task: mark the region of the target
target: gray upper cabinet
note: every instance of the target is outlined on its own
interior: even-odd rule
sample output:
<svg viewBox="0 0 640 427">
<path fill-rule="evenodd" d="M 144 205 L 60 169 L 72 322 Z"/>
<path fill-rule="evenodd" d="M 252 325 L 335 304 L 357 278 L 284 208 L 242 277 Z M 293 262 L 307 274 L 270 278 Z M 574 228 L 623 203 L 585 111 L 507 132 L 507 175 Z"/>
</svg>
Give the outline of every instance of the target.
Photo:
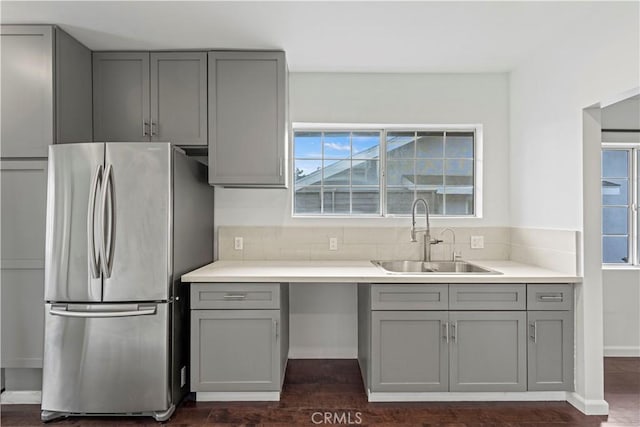
<svg viewBox="0 0 640 427">
<path fill-rule="evenodd" d="M 94 52 L 93 57 L 94 121 L 94 140 L 99 141 L 162 141 L 188 146 L 207 146 L 207 68 L 206 53 L 199 52 Z"/>
<path fill-rule="evenodd" d="M 151 108 L 150 136 L 153 141 L 175 142 L 181 145 L 195 146 L 199 145 L 207 146 L 207 58 L 205 52 L 159 52 L 150 54 Z"/>
<path fill-rule="evenodd" d="M 209 91 L 209 184 L 256 187 L 286 187 L 287 151 L 287 70 L 284 52 L 214 52 L 208 53 Z"/>
<path fill-rule="evenodd" d="M 150 132 L 149 85 L 149 52 L 107 53 L 103 52 L 97 53 L 93 52 L 94 140 L 102 142 L 106 141 L 127 142 L 148 140 Z"/>
<path fill-rule="evenodd" d="M 43 158 L 47 156 L 47 146 L 55 142 L 78 142 L 91 140 L 91 62 L 90 51 L 59 28 L 45 25 L 2 25 L 0 29 L 2 58 L 1 65 L 1 134 L 2 146 L 0 156 L 4 158 Z"/>
</svg>

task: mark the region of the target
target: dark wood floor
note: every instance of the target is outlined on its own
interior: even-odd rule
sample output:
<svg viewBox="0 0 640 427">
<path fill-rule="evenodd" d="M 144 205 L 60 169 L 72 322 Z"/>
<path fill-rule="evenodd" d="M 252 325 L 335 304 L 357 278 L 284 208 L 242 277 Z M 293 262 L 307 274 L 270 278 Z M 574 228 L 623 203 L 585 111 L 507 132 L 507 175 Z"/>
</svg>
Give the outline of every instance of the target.
<svg viewBox="0 0 640 427">
<path fill-rule="evenodd" d="M 541 427 L 598 426 L 640 426 L 640 358 L 605 358 L 605 397 L 610 405 L 610 416 L 585 416 L 566 402 L 492 402 L 418 403 L 367 403 L 356 362 L 352 360 L 290 360 L 281 401 L 269 403 L 207 403 L 187 401 L 182 404 L 167 424 L 174 426 L 264 426 L 347 425 L 390 426 L 508 427 L 515 426 Z M 134 425 L 158 426 L 151 418 L 124 417 L 120 418 L 91 417 L 87 418 L 72 418 L 51 423 L 50 427 L 67 426 L 104 426 Z M 40 426 L 38 405 L 2 405 L 1 426 Z M 334 423 L 324 423 L 324 413 L 328 413 Z"/>
</svg>

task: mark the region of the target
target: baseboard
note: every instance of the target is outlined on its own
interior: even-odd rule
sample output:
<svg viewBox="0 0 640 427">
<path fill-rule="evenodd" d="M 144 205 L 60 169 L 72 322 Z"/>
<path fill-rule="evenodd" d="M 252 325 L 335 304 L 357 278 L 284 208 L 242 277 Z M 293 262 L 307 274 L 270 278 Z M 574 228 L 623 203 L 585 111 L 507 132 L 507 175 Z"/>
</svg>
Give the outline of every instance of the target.
<svg viewBox="0 0 640 427">
<path fill-rule="evenodd" d="M 311 348 L 290 348 L 288 357 L 291 359 L 357 359 L 357 349 L 333 349 Z"/>
<path fill-rule="evenodd" d="M 582 412 L 587 415 L 607 415 L 609 412 L 609 407 L 608 403 L 604 400 L 586 400 L 580 395 L 575 392 L 567 393 L 567 402 Z"/>
<path fill-rule="evenodd" d="M 368 389 L 368 397 L 370 402 L 444 402 L 467 401 L 566 401 L 568 393 L 563 391 L 527 392 L 372 392 Z"/>
<path fill-rule="evenodd" d="M 196 392 L 195 400 L 198 401 L 280 401 L 280 391 L 273 391 L 271 392 Z"/>
<path fill-rule="evenodd" d="M 6 390 L 1 393 L 0 398 L 0 403 L 5 404 L 41 404 L 41 398 L 42 392 L 37 390 L 33 391 L 28 390 L 24 391 L 8 391 Z"/>
<path fill-rule="evenodd" d="M 604 346 L 604 357 L 640 357 L 640 346 Z"/>
</svg>

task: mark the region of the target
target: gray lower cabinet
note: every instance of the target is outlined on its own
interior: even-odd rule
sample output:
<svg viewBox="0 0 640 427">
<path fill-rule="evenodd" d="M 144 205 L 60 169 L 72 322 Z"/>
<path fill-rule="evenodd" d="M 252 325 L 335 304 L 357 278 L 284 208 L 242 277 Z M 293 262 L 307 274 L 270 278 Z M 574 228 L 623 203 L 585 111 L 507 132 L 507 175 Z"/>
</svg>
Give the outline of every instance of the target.
<svg viewBox="0 0 640 427">
<path fill-rule="evenodd" d="M 527 313 L 528 329 L 528 390 L 573 390 L 573 329 L 574 317 L 572 311 L 531 311 Z"/>
<path fill-rule="evenodd" d="M 94 140 L 99 141 L 164 141 L 186 146 L 207 146 L 207 58 L 205 52 L 93 52 L 94 131 Z"/>
<path fill-rule="evenodd" d="M 371 316 L 371 389 L 377 391 L 447 391 L 449 387 L 449 341 L 446 331 L 448 316 L 447 311 L 372 311 Z"/>
<path fill-rule="evenodd" d="M 281 390 L 288 355 L 289 337 L 288 284 L 260 283 L 192 283 L 191 288 L 191 355 L 190 388 L 191 392 L 277 392 Z"/>
<path fill-rule="evenodd" d="M 527 387 L 526 328 L 526 313 L 522 311 L 503 311 L 467 312 L 458 311 L 449 313 L 451 343 L 450 352 L 450 391 L 525 391 Z"/>
<path fill-rule="evenodd" d="M 192 347 L 191 380 L 191 391 L 274 391 L 280 389 L 279 349 L 278 344 L 280 317 L 280 310 L 191 310 L 191 337 Z"/>
<path fill-rule="evenodd" d="M 47 158 L 47 146 L 56 142 L 71 142 L 90 141 L 92 137 L 91 108 L 91 53 L 87 48 L 57 27 L 48 25 L 1 25 L 0 32 L 2 59 L 1 64 L 1 103 L 0 108 L 2 125 L 0 138 L 2 142 L 0 158 Z"/>
<path fill-rule="evenodd" d="M 374 392 L 428 392 L 441 391 L 464 392 L 497 392 L 573 390 L 573 287 L 567 284 L 450 284 L 358 284 L 358 358 L 366 388 Z"/>
<path fill-rule="evenodd" d="M 243 52 L 215 51 L 208 54 L 209 126 L 209 183 L 214 184 L 234 186 L 285 187 L 287 183 L 287 140 L 288 136 L 287 117 L 287 71 L 284 52 Z"/>
<path fill-rule="evenodd" d="M 2 248 L 0 269 L 1 305 L 2 368 L 41 368 L 43 355 L 44 310 L 44 265 L 47 164 L 46 160 L 2 160 L 0 164 L 1 227 L 0 244 Z"/>
</svg>

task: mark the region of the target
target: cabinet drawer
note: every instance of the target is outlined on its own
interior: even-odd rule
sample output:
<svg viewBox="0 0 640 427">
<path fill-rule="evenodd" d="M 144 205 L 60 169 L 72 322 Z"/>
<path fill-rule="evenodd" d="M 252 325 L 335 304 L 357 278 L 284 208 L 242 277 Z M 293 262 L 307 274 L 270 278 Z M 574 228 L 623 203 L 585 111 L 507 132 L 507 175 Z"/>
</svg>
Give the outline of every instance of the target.
<svg viewBox="0 0 640 427">
<path fill-rule="evenodd" d="M 449 308 L 453 310 L 524 310 L 526 307 L 525 294 L 526 296 L 526 284 L 456 284 L 449 287 Z"/>
<path fill-rule="evenodd" d="M 280 284 L 276 283 L 191 283 L 191 309 L 280 309 Z"/>
<path fill-rule="evenodd" d="M 448 285 L 406 284 L 373 284 L 371 287 L 371 310 L 446 310 L 448 307 Z"/>
<path fill-rule="evenodd" d="M 572 310 L 573 306 L 573 286 L 569 284 L 529 284 L 527 287 L 527 310 Z"/>
</svg>

